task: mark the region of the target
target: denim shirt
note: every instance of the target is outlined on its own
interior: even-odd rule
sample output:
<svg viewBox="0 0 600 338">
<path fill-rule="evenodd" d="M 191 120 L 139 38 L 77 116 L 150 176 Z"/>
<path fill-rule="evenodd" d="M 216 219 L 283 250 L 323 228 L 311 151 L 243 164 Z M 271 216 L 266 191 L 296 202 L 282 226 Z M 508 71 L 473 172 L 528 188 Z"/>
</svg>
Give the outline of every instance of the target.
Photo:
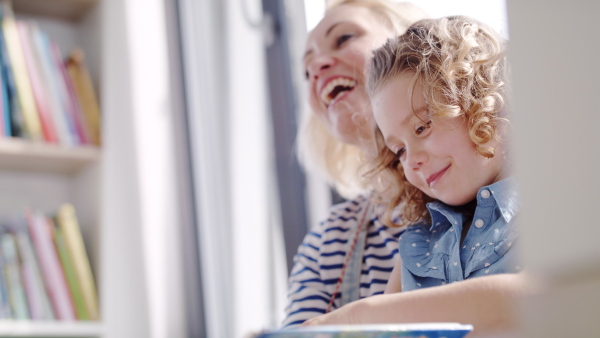
<svg viewBox="0 0 600 338">
<path fill-rule="evenodd" d="M 460 244 L 464 215 L 458 212 L 452 207 L 438 201 L 426 204 L 433 221 L 409 226 L 399 240 L 399 250 L 402 261 L 402 290 L 406 291 L 450 283 L 474 277 L 494 274 L 518 272 L 521 268 L 516 259 L 516 250 L 512 250 L 518 233 L 518 228 L 515 223 L 515 217 L 520 207 L 515 178 L 511 177 L 479 189 L 477 196 L 477 204 L 471 225 L 462 245 Z"/>
</svg>

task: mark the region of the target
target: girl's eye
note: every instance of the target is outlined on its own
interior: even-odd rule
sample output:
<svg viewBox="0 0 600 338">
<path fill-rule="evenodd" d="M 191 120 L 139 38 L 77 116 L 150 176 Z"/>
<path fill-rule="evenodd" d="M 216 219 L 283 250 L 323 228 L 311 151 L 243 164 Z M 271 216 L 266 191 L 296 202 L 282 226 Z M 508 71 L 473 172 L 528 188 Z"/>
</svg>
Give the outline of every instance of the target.
<svg viewBox="0 0 600 338">
<path fill-rule="evenodd" d="M 396 157 L 400 160 L 402 160 L 406 152 L 406 148 L 404 147 L 402 148 L 400 148 L 396 153 Z"/>
<path fill-rule="evenodd" d="M 430 128 L 431 122 L 433 121 L 429 121 L 425 123 L 425 124 L 418 127 L 417 128 L 415 131 L 416 135 L 419 135 L 423 133 L 426 129 Z"/>
<path fill-rule="evenodd" d="M 336 41 L 336 47 L 340 47 L 342 44 L 354 36 L 351 34 L 344 34 L 340 36 L 339 36 Z"/>
<path fill-rule="evenodd" d="M 309 78 L 309 73 L 306 69 L 305 73 L 305 77 L 307 81 Z"/>
</svg>

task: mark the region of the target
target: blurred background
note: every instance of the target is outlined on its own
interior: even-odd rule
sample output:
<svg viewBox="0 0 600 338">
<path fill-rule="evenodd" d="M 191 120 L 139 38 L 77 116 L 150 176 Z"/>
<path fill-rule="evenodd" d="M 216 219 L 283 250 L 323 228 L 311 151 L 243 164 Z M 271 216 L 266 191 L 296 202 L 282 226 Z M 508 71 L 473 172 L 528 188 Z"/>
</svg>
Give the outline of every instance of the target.
<svg viewBox="0 0 600 338">
<path fill-rule="evenodd" d="M 324 15 L 325 0 L 13 0 L 16 19 L 36 21 L 65 52 L 81 46 L 98 97 L 102 119 L 102 145 L 65 151 L 0 140 L 0 210 L 4 216 L 26 204 L 47 212 L 67 200 L 75 205 L 98 290 L 100 317 L 99 321 L 70 323 L 0 321 L 0 336 L 77 337 L 243 337 L 262 330 L 277 328 L 284 316 L 287 278 L 296 249 L 306 232 L 326 215 L 328 207 L 339 199 L 318 175 L 301 170 L 294 153 L 298 123 L 306 108 L 302 61 L 305 37 Z M 594 61 L 600 50 L 596 24 L 600 5 L 589 1 L 445 0 L 411 0 L 435 17 L 459 14 L 473 16 L 491 25 L 509 40 L 509 54 L 513 69 L 517 168 L 524 200 L 522 249 L 527 272 L 543 281 L 550 291 L 522 303 L 523 337 L 594 336 L 600 329 L 596 316 L 600 311 L 600 228 L 594 222 L 598 188 L 600 111 L 595 99 L 600 91 L 600 69 Z M 68 169 L 56 168 L 56 163 L 68 163 Z M 13 162 L 16 147 L 18 162 Z"/>
</svg>

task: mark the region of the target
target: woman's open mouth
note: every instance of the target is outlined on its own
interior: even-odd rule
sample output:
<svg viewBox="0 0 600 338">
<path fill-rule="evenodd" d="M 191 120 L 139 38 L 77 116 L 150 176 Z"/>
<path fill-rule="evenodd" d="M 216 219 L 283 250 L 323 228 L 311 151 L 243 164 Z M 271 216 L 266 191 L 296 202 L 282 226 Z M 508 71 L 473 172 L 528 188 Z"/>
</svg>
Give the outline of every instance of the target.
<svg viewBox="0 0 600 338">
<path fill-rule="evenodd" d="M 320 98 L 328 108 L 331 104 L 340 99 L 354 89 L 356 85 L 356 81 L 346 78 L 340 77 L 335 79 L 334 79 L 325 85 L 321 91 Z"/>
</svg>

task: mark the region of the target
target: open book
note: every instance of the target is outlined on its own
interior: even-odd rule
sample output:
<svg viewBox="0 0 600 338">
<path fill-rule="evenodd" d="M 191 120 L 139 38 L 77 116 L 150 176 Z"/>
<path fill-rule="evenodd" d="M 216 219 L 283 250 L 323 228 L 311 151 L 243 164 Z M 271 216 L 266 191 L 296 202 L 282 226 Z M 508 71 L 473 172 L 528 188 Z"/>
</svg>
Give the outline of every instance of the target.
<svg viewBox="0 0 600 338">
<path fill-rule="evenodd" d="M 472 325 L 466 325 L 455 323 L 418 323 L 414 324 L 400 324 L 340 325 L 304 327 L 268 332 L 263 332 L 254 338 L 307 338 L 311 337 L 324 338 L 406 338 L 461 338 L 473 330 Z"/>
</svg>

